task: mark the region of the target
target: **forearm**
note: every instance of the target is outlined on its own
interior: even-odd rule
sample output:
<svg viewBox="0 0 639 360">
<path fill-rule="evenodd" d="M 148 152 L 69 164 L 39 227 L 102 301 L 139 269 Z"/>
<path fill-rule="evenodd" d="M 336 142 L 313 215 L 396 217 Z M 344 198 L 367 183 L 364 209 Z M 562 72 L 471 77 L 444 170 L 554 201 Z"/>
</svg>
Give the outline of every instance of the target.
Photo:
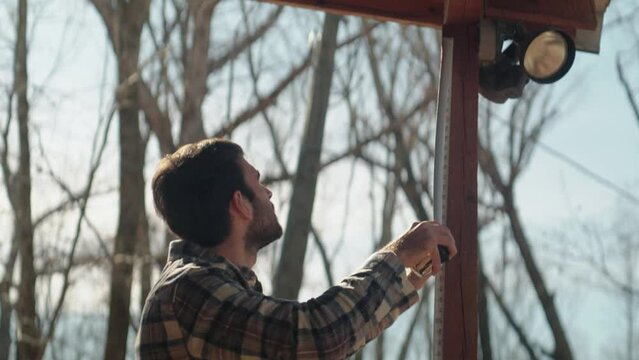
<svg viewBox="0 0 639 360">
<path fill-rule="evenodd" d="M 301 358 L 312 358 L 320 355 L 329 358 L 343 358 L 355 352 L 377 336 L 394 322 L 397 317 L 418 300 L 417 293 L 406 277 L 403 265 L 395 255 L 390 253 L 377 253 L 370 257 L 363 267 L 345 279 L 337 286 L 332 288 L 320 297 L 309 301 L 302 306 L 299 313 L 300 325 L 302 325 L 306 316 L 316 333 L 300 331 L 297 355 Z M 348 318 L 349 321 L 340 321 L 339 317 Z M 325 313 L 319 317 L 316 312 Z"/>
<path fill-rule="evenodd" d="M 230 296 L 222 307 L 225 313 L 216 315 L 214 322 L 217 328 L 231 328 L 244 327 L 244 338 L 253 340 L 243 342 L 242 353 L 248 355 L 257 355 L 270 358 L 296 358 L 303 359 L 318 358 L 337 359 L 344 358 L 358 350 L 388 327 L 403 312 L 418 300 L 417 293 L 406 277 L 403 265 L 393 253 L 377 253 L 370 257 L 363 267 L 334 286 L 318 297 L 302 303 L 271 298 L 252 293 L 239 292 L 235 295 Z M 241 316 L 231 315 L 232 311 L 241 314 L 251 314 L 247 320 Z"/>
</svg>

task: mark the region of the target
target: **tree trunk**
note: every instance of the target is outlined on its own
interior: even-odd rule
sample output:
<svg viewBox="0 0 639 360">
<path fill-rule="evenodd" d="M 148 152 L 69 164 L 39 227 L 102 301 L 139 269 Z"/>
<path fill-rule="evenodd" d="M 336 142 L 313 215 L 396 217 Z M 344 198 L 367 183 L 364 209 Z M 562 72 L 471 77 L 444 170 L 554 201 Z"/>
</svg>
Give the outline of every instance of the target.
<svg viewBox="0 0 639 360">
<path fill-rule="evenodd" d="M 410 160 L 410 155 L 405 143 L 403 134 L 401 128 L 394 128 L 392 132 L 394 136 L 395 144 L 394 152 L 395 158 L 395 175 L 411 206 L 419 220 L 426 220 L 431 218 L 427 212 L 421 199 L 421 193 Z M 403 120 L 403 116 L 398 116 L 394 109 L 392 108 L 391 95 L 385 92 L 379 69 L 379 63 L 378 58 L 375 52 L 375 40 L 370 32 L 367 37 L 368 45 L 367 49 L 368 53 L 368 58 L 375 89 L 379 103 L 387 119 L 391 125 L 395 124 Z M 405 179 L 401 174 L 406 173 Z"/>
<path fill-rule="evenodd" d="M 392 224 L 395 213 L 396 205 L 396 200 L 397 184 L 396 177 L 392 172 L 388 172 L 383 205 L 382 209 L 381 230 L 381 235 L 379 241 L 376 245 L 375 250 L 381 249 L 392 240 Z M 385 338 L 384 333 L 381 333 L 376 340 L 375 353 L 375 360 L 383 360 L 385 357 Z"/>
<path fill-rule="evenodd" d="M 634 116 L 639 126 L 639 103 L 636 101 L 635 94 L 636 93 L 623 72 L 623 68 L 621 63 L 621 59 L 618 55 L 616 67 L 618 75 L 622 86 L 625 92 L 629 102 L 633 111 Z"/>
<path fill-rule="evenodd" d="M 635 267 L 636 265 L 634 253 L 635 249 L 633 249 L 631 243 L 627 242 L 625 245 L 626 248 L 624 261 L 625 263 L 626 282 L 628 285 L 624 292 L 624 295 L 626 303 L 626 316 L 627 320 L 626 339 L 626 357 L 628 360 L 635 359 L 634 354 L 634 349 L 636 342 L 634 334 L 635 320 L 635 293 L 631 290 L 635 285 Z"/>
<path fill-rule="evenodd" d="M 154 261 L 151 255 L 150 248 L 149 227 L 148 220 L 144 207 L 141 212 L 140 221 L 138 228 L 139 233 L 138 236 L 139 241 L 138 244 L 139 249 L 138 253 L 141 260 L 140 269 L 140 312 L 141 314 L 147 296 L 150 291 L 152 284 L 151 285 L 152 275 L 152 266 Z M 144 204 L 144 192 L 142 192 L 142 204 Z"/>
<path fill-rule="evenodd" d="M 26 33 L 27 19 L 27 0 L 19 0 L 15 63 L 15 89 L 18 101 L 19 157 L 19 163 L 14 185 L 15 201 L 13 205 L 15 216 L 14 228 L 19 244 L 20 272 L 19 300 L 16 307 L 17 311 L 18 350 L 17 354 L 19 359 L 38 359 L 40 355 L 40 328 L 36 312 L 35 286 L 36 278 L 34 266 L 33 229 L 31 214 L 31 188 L 30 165 L 29 127 L 29 105 L 27 97 L 27 86 L 28 82 Z"/>
<path fill-rule="evenodd" d="M 184 86 L 184 95 L 182 113 L 182 122 L 179 143 L 184 144 L 195 142 L 204 139 L 206 136 L 203 128 L 201 106 L 207 92 L 206 84 L 208 76 L 208 56 L 210 32 L 211 19 L 214 9 L 218 2 L 217 0 L 198 0 L 189 2 L 189 7 L 194 24 L 194 28 L 191 41 L 192 45 L 187 51 L 184 57 L 185 61 L 183 78 Z"/>
<path fill-rule="evenodd" d="M 550 328 L 552 332 L 555 344 L 554 355 L 555 359 L 562 360 L 573 360 L 572 352 L 558 313 L 554 303 L 553 297 L 549 292 L 533 254 L 529 244 L 529 240 L 525 233 L 516 208 L 513 191 L 516 178 L 516 174 L 511 173 L 509 177 L 508 184 L 504 181 L 497 166 L 494 154 L 480 143 L 479 146 L 479 162 L 483 171 L 490 179 L 495 188 L 500 194 L 503 201 L 503 212 L 508 216 L 513 237 L 520 251 L 527 272 L 540 302 Z M 511 169 L 515 167 L 511 162 Z"/>
<path fill-rule="evenodd" d="M 11 303 L 10 294 L 11 288 L 13 284 L 13 276 L 15 269 L 15 265 L 18 255 L 17 233 L 14 229 L 12 236 L 11 243 L 7 261 L 5 263 L 5 270 L 0 287 L 0 359 L 9 359 L 10 349 L 12 342 L 11 336 L 13 304 Z M 10 175 L 7 171 L 5 175 L 7 186 L 6 188 L 8 197 L 11 199 L 11 195 L 13 186 L 9 186 L 9 179 Z"/>
<path fill-rule="evenodd" d="M 144 182 L 142 173 L 144 157 L 139 145 L 140 139 L 140 133 L 138 125 L 138 110 L 129 106 L 119 109 L 120 123 L 120 194 L 119 198 L 120 204 L 117 233 L 115 239 L 115 245 L 112 271 L 107 341 L 105 355 L 105 359 L 124 359 L 126 354 L 126 347 L 129 323 L 129 314 L 133 264 L 139 220 L 143 208 L 139 201 L 139 193 L 144 191 Z M 127 98 L 134 103 L 134 99 Z"/>
<path fill-rule="evenodd" d="M 384 341 L 385 337 L 383 331 L 377 338 L 375 344 L 375 360 L 383 360 L 384 358 Z"/>
<path fill-rule="evenodd" d="M 150 292 L 152 285 L 152 273 L 154 260 L 151 254 L 149 227 L 149 223 L 146 211 L 145 191 L 142 191 L 138 194 L 139 198 L 138 200 L 141 207 L 138 225 L 138 231 L 137 252 L 140 265 L 140 300 L 140 306 L 139 310 L 141 315 L 148 293 Z M 145 138 L 140 143 L 142 155 L 143 159 L 147 148 L 149 138 L 150 138 L 152 131 L 150 128 Z M 144 160 L 142 160 L 142 168 L 144 165 Z M 144 187 L 144 178 L 142 186 Z"/>
<path fill-rule="evenodd" d="M 490 332 L 490 324 L 489 309 L 486 294 L 488 290 L 485 281 L 485 274 L 483 266 L 483 259 L 481 255 L 480 247 L 478 247 L 479 278 L 478 304 L 478 315 L 479 331 L 481 348 L 482 360 L 493 360 Z"/>
<path fill-rule="evenodd" d="M 531 343 L 528 339 L 524 331 L 523 327 L 518 324 L 515 320 L 513 315 L 507 307 L 499 292 L 493 286 L 488 278 L 484 277 L 482 280 L 484 285 L 487 289 L 491 291 L 499 308 L 502 312 L 508 323 L 513 330 L 516 334 L 520 343 L 523 347 L 527 354 L 529 360 L 538 360 Z"/>
<path fill-rule="evenodd" d="M 334 67 L 334 58 L 337 42 L 337 36 L 340 18 L 339 16 L 327 14 L 324 21 L 321 45 L 318 56 L 318 63 L 313 76 L 312 97 L 304 134 L 298 160 L 297 172 L 293 184 L 293 191 L 279 265 L 274 282 L 274 296 L 291 299 L 297 299 L 303 276 L 304 260 L 310 228 L 318 174 L 320 167 L 320 158 L 323 140 L 324 130 Z"/>
<path fill-rule="evenodd" d="M 504 207 L 511 224 L 513 236 L 520 250 L 526 268 L 541 304 L 554 338 L 555 344 L 554 357 L 558 360 L 570 360 L 573 358 L 571 349 L 563 327 L 554 303 L 553 296 L 548 292 L 547 287 L 536 263 L 519 218 L 518 213 L 514 205 L 514 201 L 510 192 L 504 195 Z"/>
<path fill-rule="evenodd" d="M 392 240 L 392 221 L 395 215 L 396 203 L 396 196 L 398 185 L 397 177 L 390 171 L 387 175 L 387 183 L 385 187 L 385 192 L 382 213 L 382 223 L 380 240 L 375 249 L 376 250 L 383 248 L 386 245 Z"/>
<path fill-rule="evenodd" d="M 8 359 L 11 343 L 11 317 L 13 308 L 9 296 L 9 292 L 11 281 L 7 282 L 3 282 L 0 286 L 0 359 Z"/>
<path fill-rule="evenodd" d="M 408 328 L 407 332 L 400 348 L 400 352 L 398 356 L 398 360 L 404 360 L 408 358 L 408 354 L 412 340 L 413 335 L 419 321 L 422 317 L 422 312 L 424 308 L 428 302 L 428 294 L 431 288 L 425 285 L 423 292 L 422 292 L 420 301 L 417 306 L 415 313 Z M 427 324 L 424 326 L 428 326 L 431 324 Z"/>
<path fill-rule="evenodd" d="M 143 172 L 144 158 L 144 150 L 139 127 L 139 111 L 137 74 L 138 66 L 141 29 L 148 16 L 150 0 L 130 2 L 118 2 L 116 6 L 104 0 L 92 0 L 107 26 L 116 55 L 118 67 L 118 87 L 116 91 L 119 120 L 120 166 L 119 212 L 117 233 L 116 233 L 111 277 L 107 336 L 104 356 L 106 360 L 125 360 L 127 348 L 127 341 L 130 318 L 130 301 L 133 265 L 141 217 L 145 216 L 143 200 L 144 184 Z"/>
<path fill-rule="evenodd" d="M 126 354 L 126 342 L 129 324 L 129 313 L 132 273 L 134 254 L 137 238 L 137 229 L 143 207 L 139 200 L 139 193 L 144 191 L 143 169 L 144 157 L 140 144 L 141 139 L 138 120 L 138 111 L 135 96 L 135 91 L 130 91 L 125 98 L 120 100 L 119 118 L 120 128 L 119 136 L 120 146 L 120 182 L 118 227 L 115 239 L 114 257 L 111 281 L 110 305 L 105 359 L 124 359 Z M 127 70 L 121 69 L 120 82 Z M 120 66 L 124 59 L 120 58 Z M 137 54 L 129 54 L 137 57 Z"/>
</svg>

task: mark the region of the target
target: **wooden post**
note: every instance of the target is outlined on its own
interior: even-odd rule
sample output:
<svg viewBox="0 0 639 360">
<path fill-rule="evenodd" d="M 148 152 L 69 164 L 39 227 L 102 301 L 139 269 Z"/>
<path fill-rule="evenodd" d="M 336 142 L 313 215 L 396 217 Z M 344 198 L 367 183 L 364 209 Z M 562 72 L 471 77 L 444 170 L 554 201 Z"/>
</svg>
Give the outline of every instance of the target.
<svg viewBox="0 0 639 360">
<path fill-rule="evenodd" d="M 478 58 L 479 38 L 477 22 L 448 24 L 443 26 L 443 36 L 454 40 L 453 56 L 450 117 L 446 222 L 456 240 L 459 254 L 445 266 L 444 316 L 443 321 L 443 359 L 476 359 L 478 334 L 477 305 L 478 271 L 477 248 L 477 175 L 478 161 L 477 154 L 478 80 Z"/>
</svg>

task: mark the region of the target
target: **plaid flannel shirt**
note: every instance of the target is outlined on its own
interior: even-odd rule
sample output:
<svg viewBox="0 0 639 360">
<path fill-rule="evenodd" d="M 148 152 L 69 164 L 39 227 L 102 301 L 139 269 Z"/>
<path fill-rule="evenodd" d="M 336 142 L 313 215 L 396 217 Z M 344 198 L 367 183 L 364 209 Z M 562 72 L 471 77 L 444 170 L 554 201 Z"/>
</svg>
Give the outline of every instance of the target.
<svg viewBox="0 0 639 360">
<path fill-rule="evenodd" d="M 407 278 L 403 264 L 392 252 L 375 252 L 361 268 L 318 297 L 302 302 L 279 299 L 263 295 L 255 274 L 248 268 L 238 268 L 227 260 L 191 242 L 177 240 L 170 243 L 169 258 L 160 278 L 146 300 L 136 341 L 136 356 L 141 359 L 195 358 L 200 359 L 342 359 L 352 354 L 378 335 L 418 299 L 417 292 Z"/>
</svg>

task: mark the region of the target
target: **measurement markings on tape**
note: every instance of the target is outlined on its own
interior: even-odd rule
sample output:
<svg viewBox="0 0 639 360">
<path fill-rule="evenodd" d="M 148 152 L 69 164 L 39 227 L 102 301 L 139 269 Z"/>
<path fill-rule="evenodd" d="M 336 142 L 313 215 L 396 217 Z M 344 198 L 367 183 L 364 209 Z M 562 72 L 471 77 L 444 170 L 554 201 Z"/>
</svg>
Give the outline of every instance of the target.
<svg viewBox="0 0 639 360">
<path fill-rule="evenodd" d="M 448 189 L 448 178 L 449 142 L 452 92 L 451 88 L 452 83 L 453 38 L 443 37 L 442 42 L 439 92 L 438 96 L 435 155 L 434 188 L 434 219 L 442 224 L 446 224 Z M 445 266 L 440 273 L 436 276 L 434 298 L 433 351 L 434 360 L 443 360 L 443 344 L 445 293 Z"/>
</svg>

